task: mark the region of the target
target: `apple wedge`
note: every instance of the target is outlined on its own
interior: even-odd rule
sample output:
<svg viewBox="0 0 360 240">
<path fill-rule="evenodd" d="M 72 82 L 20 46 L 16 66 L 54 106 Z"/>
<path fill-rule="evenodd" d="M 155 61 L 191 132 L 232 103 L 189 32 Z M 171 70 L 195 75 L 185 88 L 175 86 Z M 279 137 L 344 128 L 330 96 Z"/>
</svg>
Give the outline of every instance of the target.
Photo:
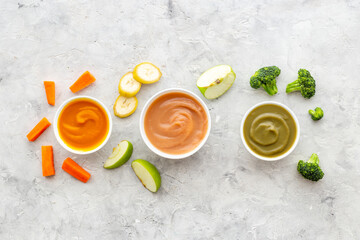
<svg viewBox="0 0 360 240">
<path fill-rule="evenodd" d="M 209 69 L 202 74 L 197 81 L 197 86 L 202 94 L 203 94 L 205 98 L 210 99 L 214 99 L 219 97 L 225 93 L 232 85 L 235 81 L 236 75 L 232 69 L 229 65 L 219 65 Z"/>
<path fill-rule="evenodd" d="M 160 174 L 155 166 L 149 162 L 145 160 L 141 159 L 137 159 L 132 162 L 131 166 L 134 171 L 136 175 L 143 185 L 147 189 L 152 192 L 157 192 L 161 185 L 161 178 Z"/>
<path fill-rule="evenodd" d="M 112 153 L 105 162 L 104 164 L 104 168 L 109 169 L 111 169 L 119 167 L 125 163 L 129 160 L 132 154 L 133 150 L 133 146 L 129 141 L 125 140 L 123 140 L 114 148 Z"/>
</svg>

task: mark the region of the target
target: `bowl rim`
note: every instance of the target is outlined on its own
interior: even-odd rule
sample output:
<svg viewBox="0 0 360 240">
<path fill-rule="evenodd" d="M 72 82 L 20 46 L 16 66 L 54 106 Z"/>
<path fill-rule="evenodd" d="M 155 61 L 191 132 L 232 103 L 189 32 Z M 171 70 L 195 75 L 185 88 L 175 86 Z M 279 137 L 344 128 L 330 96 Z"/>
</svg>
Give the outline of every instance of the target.
<svg viewBox="0 0 360 240">
<path fill-rule="evenodd" d="M 296 147 L 299 141 L 300 135 L 300 125 L 298 120 L 295 114 L 289 107 L 282 103 L 274 101 L 265 101 L 258 103 L 253 106 L 247 110 L 243 117 L 241 122 L 240 133 L 242 142 L 248 152 L 255 157 L 261 160 L 266 161 L 277 161 L 282 159 L 286 157 L 293 152 L 293 151 Z M 271 104 L 283 107 L 284 109 L 288 111 L 293 118 L 295 122 L 295 124 L 297 128 L 297 133 L 295 141 L 289 150 L 283 153 L 283 154 L 276 157 L 265 157 L 258 154 L 253 151 L 248 145 L 245 140 L 244 133 L 244 124 L 246 119 L 250 113 L 252 111 L 256 108 L 263 105 L 268 105 L 266 104 Z"/>
<path fill-rule="evenodd" d="M 202 99 L 194 93 L 188 90 L 181 88 L 167 88 L 156 93 L 149 99 L 148 99 L 143 108 L 141 112 L 139 123 L 140 127 L 140 133 L 143 140 L 149 149 L 156 154 L 161 157 L 169 159 L 182 159 L 190 156 L 196 153 L 206 142 L 210 134 L 211 128 L 211 118 L 210 113 L 208 108 Z M 208 120 L 208 126 L 206 134 L 197 147 L 190 151 L 186 153 L 182 154 L 172 154 L 166 153 L 156 148 L 150 141 L 147 137 L 145 130 L 144 123 L 145 115 L 150 105 L 159 97 L 163 95 L 172 92 L 179 92 L 187 94 L 196 99 L 201 105 L 204 109 L 206 113 Z"/>
<path fill-rule="evenodd" d="M 105 104 L 96 98 L 90 96 L 80 95 L 82 96 L 78 96 L 72 97 L 64 101 L 57 110 L 53 121 L 54 129 L 55 136 L 60 145 L 68 151 L 73 153 L 75 154 L 84 155 L 93 153 L 101 149 L 108 141 L 111 135 L 112 131 L 112 120 L 111 115 L 109 111 L 106 107 Z M 67 145 L 65 143 L 61 138 L 59 132 L 58 125 L 58 121 L 60 114 L 66 105 L 67 105 L 71 102 L 78 99 L 88 99 L 93 101 L 99 104 L 104 110 L 105 111 L 109 121 L 109 128 L 108 133 L 104 141 L 97 147 L 88 151 L 86 151 L 76 150 L 71 148 Z"/>
</svg>

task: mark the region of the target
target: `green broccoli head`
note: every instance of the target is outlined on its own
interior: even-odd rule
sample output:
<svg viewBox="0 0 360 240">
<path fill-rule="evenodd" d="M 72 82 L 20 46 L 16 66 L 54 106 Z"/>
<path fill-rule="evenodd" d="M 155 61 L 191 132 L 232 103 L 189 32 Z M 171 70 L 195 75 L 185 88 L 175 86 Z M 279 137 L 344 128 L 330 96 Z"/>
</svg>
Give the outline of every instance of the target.
<svg viewBox="0 0 360 240">
<path fill-rule="evenodd" d="M 261 68 L 255 72 L 255 73 L 250 79 L 250 86 L 253 88 L 257 89 L 261 87 L 263 87 L 266 92 L 270 95 L 275 95 L 278 91 L 276 83 L 276 77 L 279 76 L 279 75 L 281 71 L 278 67 L 274 66 L 268 66 L 270 67 L 265 67 Z"/>
<path fill-rule="evenodd" d="M 324 113 L 322 109 L 320 107 L 316 107 L 315 110 L 310 110 L 308 111 L 311 116 L 311 118 L 315 121 L 319 120 L 323 117 Z"/>
<path fill-rule="evenodd" d="M 310 72 L 305 69 L 299 69 L 298 74 L 298 79 L 291 83 L 287 85 L 286 92 L 286 93 L 290 93 L 296 91 L 300 91 L 303 97 L 308 99 L 315 95 L 315 89 L 316 85 L 315 81 L 311 75 Z"/>
<path fill-rule="evenodd" d="M 306 162 L 305 162 L 302 160 L 299 161 L 297 167 L 298 172 L 305 178 L 309 180 L 316 181 L 317 181 L 323 178 L 324 174 L 319 165 L 319 159 L 317 155 L 315 153 L 311 155 L 310 159 Z"/>
</svg>

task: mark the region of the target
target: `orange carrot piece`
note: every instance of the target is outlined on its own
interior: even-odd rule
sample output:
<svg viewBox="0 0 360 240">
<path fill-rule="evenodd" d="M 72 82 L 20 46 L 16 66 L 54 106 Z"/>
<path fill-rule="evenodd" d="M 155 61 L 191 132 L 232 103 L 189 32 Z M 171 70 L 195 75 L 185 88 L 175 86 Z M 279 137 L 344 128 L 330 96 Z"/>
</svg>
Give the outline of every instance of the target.
<svg viewBox="0 0 360 240">
<path fill-rule="evenodd" d="M 70 158 L 68 156 L 68 158 L 64 160 L 62 167 L 63 170 L 74 177 L 81 181 L 85 183 L 90 179 L 91 175 L 74 161 Z"/>
<path fill-rule="evenodd" d="M 55 82 L 51 81 L 44 81 L 44 85 L 47 99 L 48 104 L 53 105 L 54 107 L 55 103 Z"/>
<path fill-rule="evenodd" d="M 43 176 L 50 176 L 55 175 L 54 163 L 53 156 L 53 150 L 52 146 L 42 146 L 42 168 Z"/>
<path fill-rule="evenodd" d="M 86 71 L 86 72 L 82 74 L 72 86 L 70 86 L 70 90 L 74 93 L 75 93 L 81 90 L 86 87 L 92 83 L 96 80 L 94 76 L 88 71 Z"/>
<path fill-rule="evenodd" d="M 28 140 L 30 141 L 34 141 L 52 124 L 47 120 L 48 119 L 44 117 L 27 135 Z"/>
</svg>

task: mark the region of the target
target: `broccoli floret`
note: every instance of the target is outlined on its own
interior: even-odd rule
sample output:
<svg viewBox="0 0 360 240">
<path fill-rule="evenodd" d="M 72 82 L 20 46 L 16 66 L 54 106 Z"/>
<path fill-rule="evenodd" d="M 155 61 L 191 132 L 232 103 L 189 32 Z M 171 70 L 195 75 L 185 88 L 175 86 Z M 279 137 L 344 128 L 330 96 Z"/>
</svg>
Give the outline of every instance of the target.
<svg viewBox="0 0 360 240">
<path fill-rule="evenodd" d="M 323 178 L 324 174 L 319 165 L 319 159 L 317 155 L 315 153 L 311 155 L 310 159 L 306 162 L 305 162 L 302 160 L 299 161 L 297 167 L 298 172 L 305 178 L 309 180 L 316 181 L 317 181 Z"/>
<path fill-rule="evenodd" d="M 311 110 L 311 109 L 308 111 L 311 116 L 311 118 L 315 121 L 319 120 L 323 117 L 324 113 L 322 109 L 320 107 L 316 107 L 315 110 Z"/>
<path fill-rule="evenodd" d="M 257 89 L 261 87 L 263 87 L 266 92 L 270 95 L 275 95 L 278 91 L 276 83 L 276 77 L 279 76 L 279 75 L 281 71 L 278 67 L 274 66 L 268 66 L 270 67 L 265 67 L 261 68 L 255 72 L 255 73 L 250 79 L 250 86 L 253 88 Z"/>
<path fill-rule="evenodd" d="M 303 97 L 308 99 L 315 95 L 315 89 L 316 85 L 315 81 L 311 75 L 310 72 L 305 69 L 299 69 L 298 74 L 298 79 L 291 83 L 287 85 L 286 92 L 286 93 L 290 93 L 296 91 L 300 91 Z"/>
</svg>

